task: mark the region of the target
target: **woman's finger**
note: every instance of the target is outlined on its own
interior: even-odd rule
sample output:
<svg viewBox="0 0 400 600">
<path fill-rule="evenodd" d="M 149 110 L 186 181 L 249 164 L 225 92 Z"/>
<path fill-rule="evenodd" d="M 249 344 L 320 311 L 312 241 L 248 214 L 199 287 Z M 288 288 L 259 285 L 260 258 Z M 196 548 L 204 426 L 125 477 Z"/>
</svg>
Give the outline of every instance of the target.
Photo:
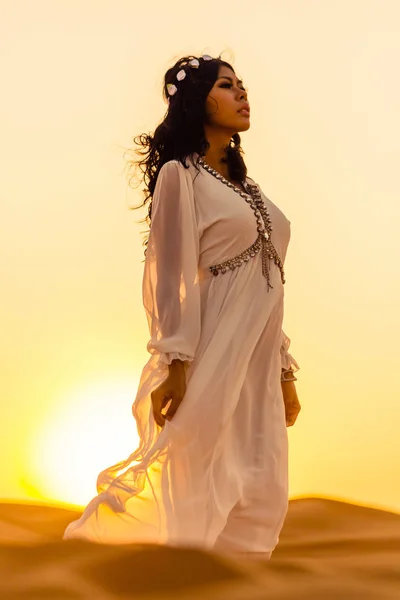
<svg viewBox="0 0 400 600">
<path fill-rule="evenodd" d="M 177 411 L 179 407 L 181 400 L 181 399 L 174 396 L 170 405 L 165 415 L 166 419 L 170 421 L 173 418 Z"/>
<path fill-rule="evenodd" d="M 161 412 L 163 408 L 164 408 L 168 401 L 165 397 L 156 390 L 151 395 L 152 402 L 153 408 L 153 415 L 156 422 L 162 429 L 165 423 L 165 417 Z"/>
<path fill-rule="evenodd" d="M 298 414 L 300 409 L 296 409 L 294 410 L 288 411 L 286 415 L 286 425 L 288 426 L 292 426 L 296 422 Z"/>
<path fill-rule="evenodd" d="M 154 414 L 154 418 L 156 422 L 157 425 L 162 428 L 164 427 L 165 422 L 162 416 L 160 416 L 156 413 L 152 413 Z"/>
<path fill-rule="evenodd" d="M 165 422 L 164 420 L 164 416 L 158 409 L 153 407 L 153 415 L 156 422 L 160 427 L 163 427 Z"/>
</svg>

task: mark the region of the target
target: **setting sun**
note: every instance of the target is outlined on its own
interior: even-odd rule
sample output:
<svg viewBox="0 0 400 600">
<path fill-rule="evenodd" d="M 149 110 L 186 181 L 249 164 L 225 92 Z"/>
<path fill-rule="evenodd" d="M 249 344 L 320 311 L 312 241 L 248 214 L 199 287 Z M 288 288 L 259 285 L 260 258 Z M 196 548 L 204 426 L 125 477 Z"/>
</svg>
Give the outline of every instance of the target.
<svg viewBox="0 0 400 600">
<path fill-rule="evenodd" d="M 137 434 L 133 419 L 128 413 L 129 407 L 133 400 L 133 389 L 127 384 L 100 381 L 95 385 L 89 385 L 75 389 L 71 386 L 57 402 L 58 408 L 43 418 L 36 432 L 36 440 L 29 459 L 29 472 L 37 482 L 37 487 L 43 498 L 61 499 L 72 504 L 85 504 L 96 492 L 96 475 L 103 469 L 129 455 L 138 442 Z"/>
</svg>

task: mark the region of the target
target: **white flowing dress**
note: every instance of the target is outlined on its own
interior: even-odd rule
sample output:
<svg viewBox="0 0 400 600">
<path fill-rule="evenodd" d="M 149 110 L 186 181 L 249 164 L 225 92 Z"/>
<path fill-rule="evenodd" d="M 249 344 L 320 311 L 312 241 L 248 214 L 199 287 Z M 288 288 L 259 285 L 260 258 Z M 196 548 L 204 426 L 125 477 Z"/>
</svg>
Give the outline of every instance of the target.
<svg viewBox="0 0 400 600">
<path fill-rule="evenodd" d="M 231 188 L 200 165 L 200 174 L 188 159 L 186 168 L 176 159 L 162 165 L 153 197 L 152 219 L 143 277 L 143 301 L 151 337 L 147 347 L 151 356 L 143 369 L 132 409 L 140 440 L 139 447 L 125 460 L 102 471 L 97 478 L 97 494 L 86 507 L 81 517 L 68 525 L 62 539 L 81 538 L 106 544 L 151 543 L 241 552 L 272 552 L 278 543 L 288 506 L 288 440 L 280 376 L 282 367 L 297 371 L 300 367 L 289 351 L 290 339 L 282 330 L 284 310 L 284 288 L 278 266 L 270 260 L 270 281 L 273 288 L 267 291 L 267 279 L 262 275 L 261 251 L 234 269 L 214 276 L 209 267 L 236 257 L 253 245 L 258 235 L 255 213 L 236 188 Z M 186 393 L 174 417 L 161 429 L 154 421 L 150 394 L 168 375 L 168 365 L 175 358 L 190 362 L 186 372 Z M 276 205 L 260 191 L 271 218 L 273 245 L 284 263 L 290 236 L 290 222 Z"/>
</svg>

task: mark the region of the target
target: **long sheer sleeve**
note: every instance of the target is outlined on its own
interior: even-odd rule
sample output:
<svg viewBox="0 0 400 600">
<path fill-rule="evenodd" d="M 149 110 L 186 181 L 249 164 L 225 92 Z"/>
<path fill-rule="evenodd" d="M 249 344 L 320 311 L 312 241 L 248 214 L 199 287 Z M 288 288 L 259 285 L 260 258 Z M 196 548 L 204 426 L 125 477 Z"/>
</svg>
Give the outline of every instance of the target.
<svg viewBox="0 0 400 600">
<path fill-rule="evenodd" d="M 188 171 L 179 161 L 173 160 L 164 164 L 159 173 L 153 196 L 151 225 L 146 255 L 143 279 L 143 302 L 146 314 L 151 338 L 147 345 L 147 350 L 152 354 L 159 354 L 159 360 L 168 365 L 175 359 L 192 362 L 194 358 L 200 335 L 201 321 L 200 295 L 198 274 L 199 254 L 199 239 L 194 200 L 193 183 Z"/>
<path fill-rule="evenodd" d="M 281 345 L 280 349 L 281 359 L 281 367 L 284 369 L 292 369 L 294 373 L 300 369 L 300 367 L 297 362 L 292 355 L 288 352 L 291 342 L 290 338 L 285 334 L 283 330 L 281 330 Z"/>
</svg>

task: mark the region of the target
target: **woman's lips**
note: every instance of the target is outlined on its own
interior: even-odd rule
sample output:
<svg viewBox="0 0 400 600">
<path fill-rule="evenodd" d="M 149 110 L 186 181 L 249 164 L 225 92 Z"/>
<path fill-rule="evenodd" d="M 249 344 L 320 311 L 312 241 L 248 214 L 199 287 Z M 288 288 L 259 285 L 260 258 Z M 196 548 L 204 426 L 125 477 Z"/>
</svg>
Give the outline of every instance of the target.
<svg viewBox="0 0 400 600">
<path fill-rule="evenodd" d="M 250 111 L 247 109 L 244 108 L 238 111 L 239 113 L 240 114 L 244 116 L 249 117 L 250 115 Z"/>
</svg>

